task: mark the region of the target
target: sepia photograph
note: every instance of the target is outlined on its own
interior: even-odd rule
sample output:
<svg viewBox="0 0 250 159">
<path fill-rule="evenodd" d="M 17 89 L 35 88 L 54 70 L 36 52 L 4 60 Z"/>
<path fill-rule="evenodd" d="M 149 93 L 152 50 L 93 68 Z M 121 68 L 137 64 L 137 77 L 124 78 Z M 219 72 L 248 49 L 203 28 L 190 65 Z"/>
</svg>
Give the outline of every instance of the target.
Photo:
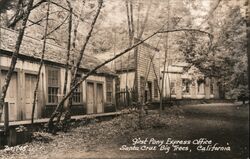
<svg viewBox="0 0 250 159">
<path fill-rule="evenodd" d="M 120 158 L 137 159 L 249 159 L 249 135 L 250 59 L 250 0 L 0 0 L 0 159 L 7 159 L 115 159 Z"/>
</svg>

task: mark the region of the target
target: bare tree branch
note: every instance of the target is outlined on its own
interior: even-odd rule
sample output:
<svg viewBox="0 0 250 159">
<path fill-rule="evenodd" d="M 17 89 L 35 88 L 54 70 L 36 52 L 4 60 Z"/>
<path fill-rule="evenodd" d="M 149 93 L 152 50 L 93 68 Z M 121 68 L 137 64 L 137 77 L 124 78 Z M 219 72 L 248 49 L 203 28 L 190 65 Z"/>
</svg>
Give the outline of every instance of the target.
<svg viewBox="0 0 250 159">
<path fill-rule="evenodd" d="M 73 9 L 71 5 L 70 1 L 66 0 L 68 4 L 69 10 L 70 8 L 69 17 L 69 21 L 68 32 L 68 36 L 67 53 L 66 65 L 65 78 L 63 91 L 63 95 L 65 95 L 67 90 L 68 77 L 69 67 L 70 56 L 71 44 L 71 38 L 72 22 L 72 17 Z M 69 120 L 71 115 L 70 112 L 70 107 L 68 107 L 70 106 L 66 107 L 65 116 L 63 120 L 64 129 L 67 124 L 68 118 Z M 62 110 L 60 115 L 59 115 L 57 120 L 57 124 L 59 123 L 61 116 L 62 112 Z"/>
<path fill-rule="evenodd" d="M 42 26 L 40 23 L 45 19 L 43 18 L 37 21 L 27 20 L 31 23 L 33 23 L 27 26 L 26 27 L 26 28 L 30 27 L 34 25 L 37 25 Z"/>
<path fill-rule="evenodd" d="M 208 19 L 209 21 L 209 19 L 213 14 L 218 7 L 221 1 L 222 0 L 217 0 L 216 4 L 209 12 L 207 16 L 198 27 L 201 27 Z"/>
<path fill-rule="evenodd" d="M 32 107 L 31 123 L 32 125 L 34 121 L 34 116 L 36 103 L 37 99 L 36 101 L 38 90 L 39 84 L 41 71 L 43 64 L 44 58 L 46 47 L 46 42 L 47 38 L 46 37 L 48 28 L 49 12 L 50 8 L 50 4 L 48 1 L 48 3 L 47 6 L 48 4 L 46 15 L 46 22 L 44 31 L 44 35 L 45 37 L 43 41 L 42 53 L 40 62 L 39 67 L 38 73 L 37 75 L 37 79 L 35 87 L 33 100 Z"/>
<path fill-rule="evenodd" d="M 46 36 L 48 36 L 57 30 L 62 26 L 63 26 L 69 17 L 68 15 L 62 22 L 61 24 L 60 24 L 51 31 L 49 33 L 48 32 Z M 46 37 L 44 36 L 41 38 L 43 39 Z"/>
<path fill-rule="evenodd" d="M 44 20 L 46 19 L 46 15 L 44 16 L 38 20 L 34 22 L 35 21 L 29 20 L 27 20 L 33 24 L 31 24 L 26 26 L 27 28 L 33 26 L 33 25 L 37 25 L 42 26 L 40 23 Z M 55 12 L 50 12 L 50 15 L 57 13 L 66 12 L 64 11 L 53 11 Z M 50 21 L 51 20 L 55 20 L 53 19 L 47 19 Z"/>
<path fill-rule="evenodd" d="M 12 27 L 16 26 L 17 22 L 18 22 L 23 18 L 24 14 L 23 13 L 19 15 L 17 14 L 16 14 L 10 19 L 14 19 L 11 23 L 10 21 L 7 27 L 10 28 L 14 28 Z M 47 1 L 48 0 L 42 0 L 40 1 L 34 5 L 31 9 L 32 10 L 36 8 L 42 4 L 43 3 Z"/>
<path fill-rule="evenodd" d="M 155 69 L 155 65 L 153 61 L 153 58 L 149 59 L 151 60 L 154 74 L 156 79 L 157 79 L 157 87 L 159 94 L 160 96 L 161 94 L 160 87 L 158 81 L 160 81 L 158 77 Z"/>
<path fill-rule="evenodd" d="M 18 14 L 20 15 L 15 14 L 11 19 L 9 22 L 8 26 L 6 27 L 11 28 L 15 27 L 18 22 L 23 18 L 23 14 Z M 43 3 L 49 1 L 47 0 L 42 0 L 38 2 L 32 7 L 32 10 L 37 8 L 38 7 Z M 51 1 L 51 3 L 69 12 L 70 10 L 67 8 L 55 2 Z M 72 14 L 77 17 L 79 16 L 77 14 L 73 12 Z M 92 12 L 88 13 L 91 14 L 92 14 Z M 82 18 L 81 21 L 84 21 Z"/>
<path fill-rule="evenodd" d="M 67 8 L 55 2 L 50 2 L 53 4 L 59 7 L 60 7 L 65 10 L 69 12 L 70 12 L 70 9 Z M 83 18 L 79 17 L 82 16 L 75 13 L 73 11 L 72 14 L 73 15 L 78 18 L 78 17 L 82 20 L 80 21 L 85 21 L 83 20 L 86 16 Z M 93 12 L 92 10 L 88 15 L 92 14 Z"/>
<path fill-rule="evenodd" d="M 182 28 L 178 28 L 180 29 L 165 30 L 162 30 L 157 33 L 162 33 L 177 32 L 198 32 L 204 34 L 206 34 L 209 38 L 213 38 L 214 37 L 213 34 L 209 33 L 209 32 L 197 29 Z"/>
</svg>

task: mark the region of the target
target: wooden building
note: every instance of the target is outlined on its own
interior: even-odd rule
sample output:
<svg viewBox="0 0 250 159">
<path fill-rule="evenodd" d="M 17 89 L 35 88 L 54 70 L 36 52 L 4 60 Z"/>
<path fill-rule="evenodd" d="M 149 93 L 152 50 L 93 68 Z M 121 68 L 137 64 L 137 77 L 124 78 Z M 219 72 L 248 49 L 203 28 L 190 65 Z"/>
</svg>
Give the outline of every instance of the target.
<svg viewBox="0 0 250 159">
<path fill-rule="evenodd" d="M 119 77 L 117 84 L 118 96 L 117 94 L 118 101 L 127 101 L 128 92 L 126 95 L 126 90 L 130 91 L 129 92 L 129 99 L 127 102 L 131 101 L 133 97 L 141 103 L 155 101 L 159 100 L 159 92 L 158 88 L 159 80 L 158 82 L 159 74 L 159 64 L 155 61 L 159 55 L 159 50 L 156 48 L 146 43 L 143 43 L 129 53 L 120 57 L 119 59 L 115 61 L 115 70 Z M 133 92 L 138 92 L 134 95 Z M 121 95 L 125 95 L 125 97 Z"/>
<path fill-rule="evenodd" d="M 33 95 L 36 82 L 38 77 L 37 76 L 41 54 L 42 41 L 28 36 L 24 36 L 14 74 L 12 76 L 5 100 L 9 105 L 9 114 L 10 121 L 19 120 L 26 120 L 31 118 Z M 60 100 L 63 96 L 63 90 L 65 75 L 66 50 L 59 47 L 59 46 L 47 43 L 44 62 L 41 73 L 35 113 L 35 118 L 42 118 L 49 117 Z M 107 67 L 102 67 L 93 75 L 92 75 L 77 88 L 73 94 L 73 99 L 72 114 L 76 115 L 100 113 L 115 111 L 115 82 L 113 78 L 117 76 Z M 4 28 L 1 28 L 0 58 L 0 85 L 2 86 L 11 61 L 11 56 L 15 46 L 17 35 L 15 31 Z M 98 59 L 88 55 L 84 55 L 79 72 L 79 76 L 83 75 L 101 62 Z M 71 74 L 69 70 L 68 77 L 71 80 Z M 70 82 L 68 82 L 67 87 L 69 91 Z M 4 116 L 3 114 L 1 120 L 3 120 Z"/>
<path fill-rule="evenodd" d="M 219 85 L 217 78 L 213 77 L 205 77 L 204 74 L 199 71 L 200 70 L 193 66 L 190 67 L 190 64 L 183 62 L 178 62 L 180 63 L 168 64 L 166 66 L 165 73 L 163 67 L 161 70 L 161 75 L 162 77 L 164 72 L 165 74 L 164 80 L 163 97 L 167 98 L 182 99 L 216 99 L 220 98 L 219 91 L 220 86 Z"/>
</svg>

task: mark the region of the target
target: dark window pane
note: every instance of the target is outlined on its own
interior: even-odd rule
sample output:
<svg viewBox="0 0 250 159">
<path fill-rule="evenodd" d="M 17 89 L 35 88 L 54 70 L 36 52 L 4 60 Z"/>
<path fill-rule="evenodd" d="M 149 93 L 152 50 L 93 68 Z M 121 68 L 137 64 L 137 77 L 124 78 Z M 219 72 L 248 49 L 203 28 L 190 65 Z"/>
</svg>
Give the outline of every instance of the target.
<svg viewBox="0 0 250 159">
<path fill-rule="evenodd" d="M 157 98 L 158 98 L 158 84 L 156 78 L 154 81 L 154 97 Z"/>
<path fill-rule="evenodd" d="M 50 103 L 54 104 L 58 103 L 59 83 L 59 69 L 55 68 L 48 68 L 48 103 Z"/>
<path fill-rule="evenodd" d="M 72 100 L 74 104 L 78 104 L 82 103 L 82 88 L 81 90 L 82 85 L 80 85 L 74 90 Z M 78 76 L 76 82 L 80 80 L 80 76 Z"/>
<path fill-rule="evenodd" d="M 110 103 L 112 102 L 112 98 L 113 88 L 113 79 L 111 78 L 106 78 L 106 101 Z"/>
</svg>

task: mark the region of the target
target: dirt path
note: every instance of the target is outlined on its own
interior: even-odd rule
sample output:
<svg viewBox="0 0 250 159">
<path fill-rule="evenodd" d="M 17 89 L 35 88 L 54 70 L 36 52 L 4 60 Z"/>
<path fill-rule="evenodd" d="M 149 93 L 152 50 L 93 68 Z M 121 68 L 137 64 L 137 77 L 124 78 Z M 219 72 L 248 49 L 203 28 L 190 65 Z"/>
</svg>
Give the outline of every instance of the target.
<svg viewBox="0 0 250 159">
<path fill-rule="evenodd" d="M 178 120 L 178 124 L 172 126 L 167 128 L 161 129 L 152 129 L 144 131 L 140 131 L 135 133 L 128 138 L 124 137 L 119 138 L 120 143 L 108 148 L 103 150 L 103 152 L 111 152 L 107 154 L 117 155 L 121 157 L 142 157 L 153 158 L 157 157 L 180 158 L 193 158 L 191 159 L 200 158 L 207 158 L 226 159 L 230 158 L 239 159 L 247 159 L 249 154 L 249 144 L 248 140 L 249 136 L 249 107 L 247 106 L 242 107 L 237 105 L 227 103 L 223 104 L 219 103 L 220 104 L 213 104 L 191 105 L 183 107 L 184 113 Z M 124 152 L 119 151 L 117 147 L 119 147 L 124 144 L 131 143 L 131 139 L 136 137 L 147 138 L 156 138 L 166 140 L 170 138 L 178 140 L 192 140 L 204 138 L 208 140 L 212 140 L 213 144 L 218 143 L 219 146 L 228 146 L 232 149 L 227 152 L 210 152 L 212 151 L 203 152 L 197 151 L 197 146 L 191 146 L 192 150 L 192 153 L 188 152 L 171 152 L 167 154 L 163 152 L 155 151 L 151 151 L 130 152 Z M 93 157 L 99 157 L 98 155 Z"/>
<path fill-rule="evenodd" d="M 96 147 L 88 152 L 75 154 L 75 157 L 106 158 L 186 158 L 200 158 L 207 159 L 205 158 L 227 159 L 231 158 L 238 159 L 247 159 L 249 151 L 248 134 L 249 130 L 248 121 L 248 117 L 249 107 L 240 107 L 236 105 L 225 103 L 227 104 L 214 104 L 192 105 L 183 107 L 184 112 L 183 117 L 181 114 L 178 120 L 178 124 L 165 128 L 158 129 L 140 130 L 133 133 L 129 136 L 120 136 L 116 137 L 116 142 L 110 143 L 107 145 L 96 145 Z M 208 140 L 212 140 L 213 143 L 218 143 L 219 146 L 230 146 L 231 150 L 227 152 L 209 152 L 211 151 L 203 152 L 197 151 L 197 146 L 191 146 L 193 152 L 174 152 L 172 151 L 166 154 L 165 151 L 120 151 L 119 148 L 123 145 L 131 145 L 133 138 L 149 139 L 152 138 L 166 140 L 170 138 L 174 140 L 192 140 L 204 138 Z"/>
</svg>

